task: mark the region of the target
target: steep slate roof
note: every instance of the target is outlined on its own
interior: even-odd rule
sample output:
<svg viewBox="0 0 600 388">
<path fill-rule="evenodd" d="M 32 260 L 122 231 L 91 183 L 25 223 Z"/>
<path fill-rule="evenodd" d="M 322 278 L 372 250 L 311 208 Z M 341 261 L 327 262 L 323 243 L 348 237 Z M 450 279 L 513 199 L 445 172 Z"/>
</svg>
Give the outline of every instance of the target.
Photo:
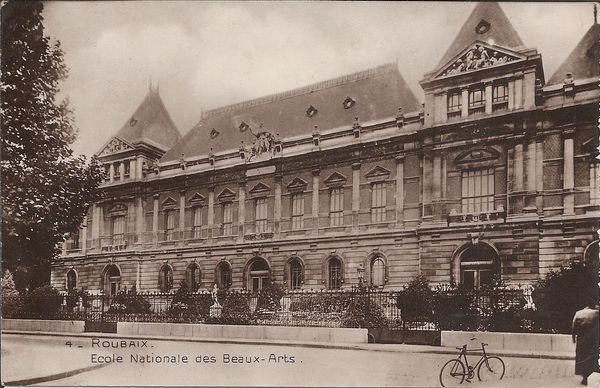
<svg viewBox="0 0 600 388">
<path fill-rule="evenodd" d="M 159 94 L 159 90 L 150 88 L 149 92 L 133 114 L 122 127 L 116 135 L 128 141 L 133 144 L 145 143 L 162 148 L 165 151 L 173 146 L 181 139 L 181 135 L 171 118 Z"/>
<path fill-rule="evenodd" d="M 600 25 L 595 23 L 590 28 L 567 58 L 549 80 L 547 85 L 563 83 L 566 76 L 567 72 L 571 72 L 574 79 L 585 79 L 600 76 L 599 57 L 600 51 L 598 41 L 600 33 Z"/>
<path fill-rule="evenodd" d="M 498 3 L 494 2 L 479 2 L 476 6 L 456 37 L 436 67 L 436 70 L 447 64 L 452 59 L 475 41 L 478 40 L 490 43 L 489 40 L 492 39 L 495 45 L 507 48 L 516 49 L 523 46 L 523 42 Z M 477 31 L 477 26 L 483 21 L 489 22 L 489 28 L 483 33 Z"/>
<path fill-rule="evenodd" d="M 249 131 L 241 132 L 239 128 L 242 121 L 251 126 L 255 134 L 261 122 L 272 134 L 279 134 L 281 138 L 312 133 L 315 124 L 322 130 L 352 125 L 355 117 L 359 117 L 361 122 L 395 116 L 399 107 L 405 112 L 411 112 L 421 109 L 420 104 L 400 74 L 396 62 L 375 68 L 307 86 L 297 89 L 220 108 L 205 112 L 200 122 L 185 135 L 183 139 L 163 156 L 162 161 L 178 160 L 183 153 L 186 157 L 209 154 L 211 147 L 214 152 L 238 148 L 242 139 L 245 145 L 252 145 L 255 138 Z M 343 103 L 349 97 L 356 102 L 351 108 L 345 109 Z M 308 118 L 307 111 L 311 105 L 319 111 L 313 116 Z M 217 136 L 213 129 L 219 132 Z"/>
</svg>

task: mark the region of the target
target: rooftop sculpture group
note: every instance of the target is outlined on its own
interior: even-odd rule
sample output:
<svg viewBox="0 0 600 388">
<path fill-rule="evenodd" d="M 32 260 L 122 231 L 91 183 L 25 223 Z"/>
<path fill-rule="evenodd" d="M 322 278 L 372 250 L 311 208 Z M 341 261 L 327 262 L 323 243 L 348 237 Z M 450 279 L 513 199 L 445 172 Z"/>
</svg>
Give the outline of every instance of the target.
<svg viewBox="0 0 600 388">
<path fill-rule="evenodd" d="M 471 49 L 454 63 L 450 68 L 443 73 L 443 76 L 451 75 L 479 69 L 505 63 L 512 61 L 515 59 L 506 55 L 502 55 L 497 51 L 493 51 L 480 45 L 477 45 Z"/>
</svg>

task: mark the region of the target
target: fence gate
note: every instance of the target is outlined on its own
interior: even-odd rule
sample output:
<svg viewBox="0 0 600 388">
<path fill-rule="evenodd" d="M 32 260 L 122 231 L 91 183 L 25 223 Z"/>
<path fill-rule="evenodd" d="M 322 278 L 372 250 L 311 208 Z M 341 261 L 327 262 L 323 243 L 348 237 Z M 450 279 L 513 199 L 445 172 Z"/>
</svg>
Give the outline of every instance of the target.
<svg viewBox="0 0 600 388">
<path fill-rule="evenodd" d="M 102 295 L 91 300 L 91 310 L 86 312 L 84 331 L 89 332 L 117 333 L 117 322 L 116 315 L 107 313 L 112 301 L 112 297 L 107 295 Z"/>
</svg>

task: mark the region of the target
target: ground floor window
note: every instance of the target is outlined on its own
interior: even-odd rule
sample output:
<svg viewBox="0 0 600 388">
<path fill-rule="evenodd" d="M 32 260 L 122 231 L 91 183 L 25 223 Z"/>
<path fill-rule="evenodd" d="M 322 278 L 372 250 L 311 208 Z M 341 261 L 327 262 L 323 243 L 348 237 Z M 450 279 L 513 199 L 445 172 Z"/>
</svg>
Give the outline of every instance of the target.
<svg viewBox="0 0 600 388">
<path fill-rule="evenodd" d="M 382 287 L 385 285 L 385 263 L 382 257 L 377 256 L 372 259 L 371 264 L 371 286 Z"/>
<path fill-rule="evenodd" d="M 342 284 L 343 279 L 342 268 L 342 263 L 340 259 L 336 257 L 331 257 L 328 262 L 328 289 L 340 289 Z"/>
<path fill-rule="evenodd" d="M 172 268 L 168 265 L 163 265 L 159 272 L 159 280 L 158 284 L 160 292 L 168 292 L 172 289 L 173 283 L 173 272 Z"/>
<path fill-rule="evenodd" d="M 248 281 L 248 288 L 253 292 L 259 291 L 270 283 L 270 268 L 267 262 L 263 259 L 258 258 L 249 266 Z"/>
<path fill-rule="evenodd" d="M 193 263 L 188 266 L 186 273 L 186 281 L 190 290 L 193 292 L 197 291 L 200 286 L 201 272 L 199 267 L 197 263 Z"/>
<path fill-rule="evenodd" d="M 479 243 L 469 247 L 462 252 L 459 257 L 460 275 L 460 281 L 467 289 L 474 289 L 490 285 L 496 280 L 500 278 L 500 261 L 496 252 L 488 245 L 483 243 Z"/>
<path fill-rule="evenodd" d="M 232 272 L 229 263 L 225 262 L 222 262 L 217 265 L 216 272 L 216 280 L 218 288 L 228 288 L 232 283 Z"/>
<path fill-rule="evenodd" d="M 77 276 L 76 271 L 72 269 L 67 272 L 66 283 L 67 292 L 68 291 L 74 291 L 77 287 Z"/>
<path fill-rule="evenodd" d="M 104 279 L 103 278 L 104 284 L 103 282 L 104 288 L 104 293 L 109 296 L 115 296 L 119 291 L 120 287 L 121 275 L 121 271 L 117 266 L 113 264 L 105 270 Z"/>
<path fill-rule="evenodd" d="M 289 263 L 289 273 L 290 281 L 289 285 L 292 290 L 301 288 L 303 281 L 302 271 L 303 267 L 301 261 L 297 258 L 293 258 Z"/>
</svg>

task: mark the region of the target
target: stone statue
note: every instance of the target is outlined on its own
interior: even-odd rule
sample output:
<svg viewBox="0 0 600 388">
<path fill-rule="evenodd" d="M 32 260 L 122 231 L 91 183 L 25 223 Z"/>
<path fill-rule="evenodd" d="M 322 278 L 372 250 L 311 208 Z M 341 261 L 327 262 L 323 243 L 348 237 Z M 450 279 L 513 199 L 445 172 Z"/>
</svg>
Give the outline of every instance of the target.
<svg viewBox="0 0 600 388">
<path fill-rule="evenodd" d="M 221 307 L 218 301 L 218 297 L 217 296 L 218 292 L 218 288 L 216 283 L 215 283 L 211 292 L 213 302 L 213 306 L 216 306 Z"/>
</svg>

